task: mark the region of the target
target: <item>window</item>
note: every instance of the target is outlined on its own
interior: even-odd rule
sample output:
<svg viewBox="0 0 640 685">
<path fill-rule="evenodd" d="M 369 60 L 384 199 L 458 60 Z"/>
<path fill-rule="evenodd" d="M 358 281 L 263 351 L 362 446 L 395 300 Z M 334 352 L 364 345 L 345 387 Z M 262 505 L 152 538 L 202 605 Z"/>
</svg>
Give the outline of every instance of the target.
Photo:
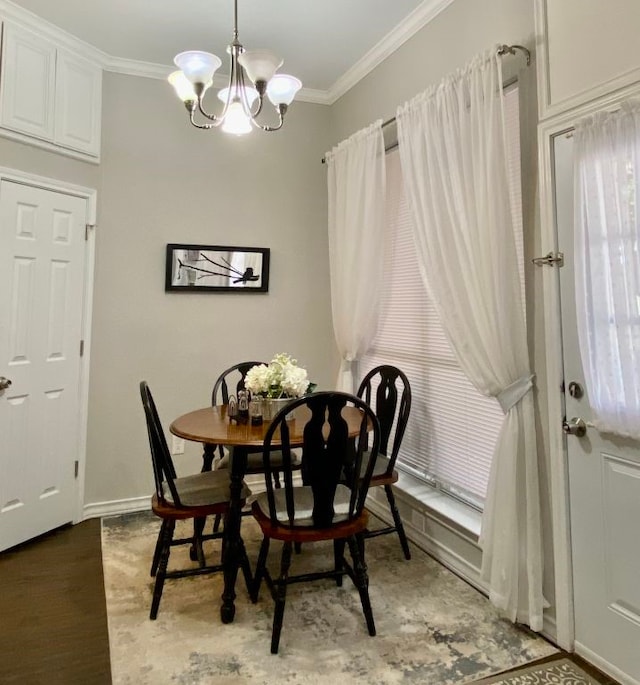
<svg viewBox="0 0 640 685">
<path fill-rule="evenodd" d="M 485 498 L 493 451 L 504 417 L 496 400 L 482 395 L 471 385 L 459 366 L 423 284 L 415 254 L 411 218 L 404 194 L 399 155 L 396 150 L 387 156 L 387 221 L 389 246 L 383 279 L 386 285 L 379 328 L 372 348 L 359 364 L 361 377 L 378 364 L 392 364 L 403 370 L 410 381 L 412 392 L 412 409 L 398 460 L 399 467 L 480 508 Z M 521 204 L 518 105 L 518 90 L 514 87 L 505 92 L 505 110 L 508 133 L 510 191 L 516 222 L 515 227 L 522 284 L 524 279 Z"/>
<path fill-rule="evenodd" d="M 640 369 L 638 362 L 640 351 L 640 256 L 638 230 L 640 225 L 638 171 L 640 167 L 640 106 L 631 99 L 617 111 L 599 114 L 576 123 L 574 140 L 575 197 L 574 256 L 577 327 L 582 364 L 592 411 L 592 420 L 599 431 L 640 439 L 638 420 L 640 413 Z"/>
</svg>

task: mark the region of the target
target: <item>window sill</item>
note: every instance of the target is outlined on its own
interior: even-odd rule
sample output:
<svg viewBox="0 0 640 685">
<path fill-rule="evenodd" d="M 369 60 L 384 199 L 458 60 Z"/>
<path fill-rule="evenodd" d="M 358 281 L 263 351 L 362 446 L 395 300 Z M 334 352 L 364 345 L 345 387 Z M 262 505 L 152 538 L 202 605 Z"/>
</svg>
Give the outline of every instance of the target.
<svg viewBox="0 0 640 685">
<path fill-rule="evenodd" d="M 433 515 L 454 527 L 477 543 L 481 529 L 482 514 L 472 507 L 438 490 L 421 480 L 405 472 L 399 471 L 399 480 L 396 486 L 402 493 L 403 498 L 415 500 L 416 504 L 411 505 L 413 509 Z"/>
</svg>

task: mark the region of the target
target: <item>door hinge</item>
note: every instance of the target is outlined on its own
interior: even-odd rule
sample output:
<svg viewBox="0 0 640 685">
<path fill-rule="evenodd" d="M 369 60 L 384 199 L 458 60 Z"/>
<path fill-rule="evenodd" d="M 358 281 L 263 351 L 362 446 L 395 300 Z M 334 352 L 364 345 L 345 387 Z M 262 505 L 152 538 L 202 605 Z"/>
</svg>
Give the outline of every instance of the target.
<svg viewBox="0 0 640 685">
<path fill-rule="evenodd" d="M 556 266 L 560 267 L 564 266 L 564 254 L 561 252 L 554 252 L 552 251 L 543 257 L 533 258 L 532 261 L 536 266 L 553 266 L 558 265 Z"/>
<path fill-rule="evenodd" d="M 84 340 L 81 340 L 80 343 L 80 357 L 82 357 L 84 353 Z"/>
<path fill-rule="evenodd" d="M 77 459 L 74 463 L 74 476 L 77 480 L 78 477 L 79 471 L 79 462 Z"/>
<path fill-rule="evenodd" d="M 96 225 L 94 224 L 85 224 L 85 241 L 87 241 L 88 240 L 89 232 L 91 229 L 95 229 Z"/>
</svg>

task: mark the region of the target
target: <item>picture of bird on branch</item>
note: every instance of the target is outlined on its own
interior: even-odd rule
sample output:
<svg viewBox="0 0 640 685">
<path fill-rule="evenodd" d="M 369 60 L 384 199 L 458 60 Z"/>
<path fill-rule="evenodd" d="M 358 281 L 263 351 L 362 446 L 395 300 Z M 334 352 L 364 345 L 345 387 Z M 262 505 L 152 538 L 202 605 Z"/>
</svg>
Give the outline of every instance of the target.
<svg viewBox="0 0 640 685">
<path fill-rule="evenodd" d="M 200 258 L 194 261 L 199 262 L 206 261 L 218 268 L 223 270 L 227 269 L 228 273 L 222 273 L 199 267 L 197 267 L 184 263 L 178 258 L 179 269 L 188 269 L 198 273 L 196 279 L 206 278 L 211 275 L 220 276 L 231 279 L 233 284 L 242 283 L 246 283 L 250 281 L 258 281 L 260 277 L 259 274 L 254 274 L 254 268 L 248 267 L 242 272 L 236 269 L 223 257 L 219 258 L 226 264 L 220 264 L 214 260 L 207 257 L 205 253 L 200 253 Z"/>
<path fill-rule="evenodd" d="M 165 290 L 198 290 L 237 291 L 267 292 L 269 271 L 269 248 L 244 248 L 175 244 L 168 244 L 167 251 Z"/>
</svg>

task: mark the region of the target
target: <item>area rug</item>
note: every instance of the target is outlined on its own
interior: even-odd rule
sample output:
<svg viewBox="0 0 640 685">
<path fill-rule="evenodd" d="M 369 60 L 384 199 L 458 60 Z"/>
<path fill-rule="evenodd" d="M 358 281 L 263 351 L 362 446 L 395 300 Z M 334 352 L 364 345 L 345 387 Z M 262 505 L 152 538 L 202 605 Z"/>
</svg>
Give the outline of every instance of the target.
<svg viewBox="0 0 640 685">
<path fill-rule="evenodd" d="M 160 523 L 149 513 L 111 517 L 103 520 L 102 544 L 113 685 L 173 684 L 258 685 L 314 685 L 341 684 L 394 685 L 406 682 L 427 685 L 463 685 L 558 652 L 543 639 L 500 618 L 486 598 L 419 549 L 412 547 L 413 559 L 405 562 L 396 536 L 383 536 L 367 541 L 367 559 L 370 576 L 370 593 L 377 631 L 375 638 L 368 635 L 357 592 L 348 577 L 341 588 L 328 580 L 293 585 L 289 588 L 279 655 L 270 655 L 273 602 L 264 584 L 257 604 L 251 604 L 239 573 L 235 622 L 224 626 L 219 619 L 222 574 L 177 579 L 166 582 L 157 620 L 149 620 L 152 586 L 149 569 Z M 292 574 L 332 566 L 332 543 L 307 545 L 293 559 Z M 250 517 L 243 519 L 242 530 L 250 559 L 255 563 L 260 540 L 258 527 Z M 189 565 L 187 545 L 173 548 L 169 567 Z M 270 568 L 278 567 L 280 545 L 274 541 L 269 559 Z M 212 560 L 220 552 L 213 541 L 205 551 Z"/>
<path fill-rule="evenodd" d="M 510 673 L 481 680 L 475 685 L 598 685 L 597 681 L 593 679 L 579 667 L 568 659 L 563 658 L 533 666 L 523 668 L 514 673 Z"/>
</svg>

